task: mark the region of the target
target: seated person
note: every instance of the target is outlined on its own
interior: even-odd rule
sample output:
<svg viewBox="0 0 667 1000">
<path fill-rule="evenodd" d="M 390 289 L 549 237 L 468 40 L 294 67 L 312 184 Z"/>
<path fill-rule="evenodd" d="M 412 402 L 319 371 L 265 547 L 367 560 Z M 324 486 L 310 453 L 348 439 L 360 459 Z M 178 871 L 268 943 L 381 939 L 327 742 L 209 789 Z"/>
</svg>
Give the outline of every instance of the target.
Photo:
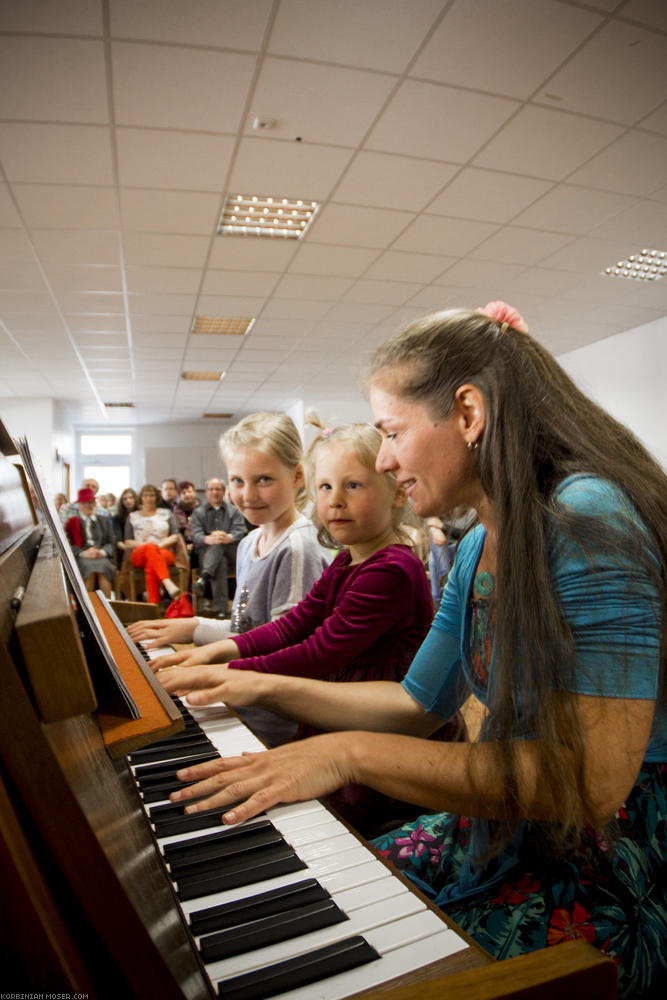
<svg viewBox="0 0 667 1000">
<path fill-rule="evenodd" d="M 228 571 L 232 568 L 237 543 L 247 532 L 245 520 L 237 508 L 224 499 L 226 486 L 220 478 L 210 478 L 205 485 L 206 501 L 193 512 L 191 520 L 192 537 L 200 569 L 200 575 L 193 589 L 198 596 L 204 597 L 209 586 L 212 594 L 211 615 L 224 620 L 228 617 L 229 590 L 228 585 Z"/>
<path fill-rule="evenodd" d="M 114 544 L 109 516 L 101 517 L 95 513 L 95 494 L 92 489 L 84 487 L 77 494 L 77 512 L 66 521 L 65 530 L 86 588 L 89 592 L 100 589 L 107 597 L 111 597 L 111 587 L 115 574 L 115 569 L 113 564 Z"/>
<path fill-rule="evenodd" d="M 179 565 L 179 554 L 187 566 L 187 555 L 173 515 L 167 508 L 157 508 L 158 491 L 153 485 L 145 484 L 139 494 L 139 509 L 130 513 L 125 524 L 125 554 L 122 571 L 128 572 L 127 558 L 128 554 L 132 566 L 144 569 L 148 602 L 159 604 L 162 587 L 173 600 L 180 595 L 180 589 L 169 577 L 169 567 L 175 564 Z M 121 580 L 121 588 L 125 589 Z"/>
</svg>

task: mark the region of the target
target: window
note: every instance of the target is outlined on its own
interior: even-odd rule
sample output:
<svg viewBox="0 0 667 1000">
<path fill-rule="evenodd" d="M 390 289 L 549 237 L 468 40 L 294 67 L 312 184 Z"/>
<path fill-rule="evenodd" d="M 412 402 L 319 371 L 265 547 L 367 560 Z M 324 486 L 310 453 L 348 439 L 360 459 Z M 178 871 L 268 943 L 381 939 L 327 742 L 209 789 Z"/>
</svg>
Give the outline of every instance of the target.
<svg viewBox="0 0 667 1000">
<path fill-rule="evenodd" d="M 115 432 L 106 433 L 85 431 L 78 434 L 77 473 L 76 487 L 73 498 L 85 479 L 93 478 L 99 483 L 100 493 L 113 493 L 117 498 L 127 486 L 134 486 L 134 434 L 125 432 L 121 433 Z"/>
</svg>

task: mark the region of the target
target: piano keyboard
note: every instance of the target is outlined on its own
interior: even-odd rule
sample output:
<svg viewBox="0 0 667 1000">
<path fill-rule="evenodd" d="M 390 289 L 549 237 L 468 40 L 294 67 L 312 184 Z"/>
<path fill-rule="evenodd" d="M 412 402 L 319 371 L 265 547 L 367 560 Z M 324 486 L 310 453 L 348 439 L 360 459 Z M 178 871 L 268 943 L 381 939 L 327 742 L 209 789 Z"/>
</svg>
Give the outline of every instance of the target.
<svg viewBox="0 0 667 1000">
<path fill-rule="evenodd" d="M 182 804 L 169 803 L 169 792 L 180 784 L 175 777 L 176 768 L 215 756 L 265 750 L 262 742 L 222 704 L 201 709 L 181 706 L 186 722 L 186 731 L 129 755 L 128 762 L 181 908 L 215 992 L 226 1000 L 260 1000 L 278 995 L 285 1000 L 339 1000 L 383 983 L 466 948 L 468 944 L 381 862 L 368 848 L 317 800 L 273 807 L 262 815 L 237 826 L 222 826 L 220 809 L 185 816 Z M 152 650 L 147 655 L 151 658 L 166 650 Z"/>
</svg>

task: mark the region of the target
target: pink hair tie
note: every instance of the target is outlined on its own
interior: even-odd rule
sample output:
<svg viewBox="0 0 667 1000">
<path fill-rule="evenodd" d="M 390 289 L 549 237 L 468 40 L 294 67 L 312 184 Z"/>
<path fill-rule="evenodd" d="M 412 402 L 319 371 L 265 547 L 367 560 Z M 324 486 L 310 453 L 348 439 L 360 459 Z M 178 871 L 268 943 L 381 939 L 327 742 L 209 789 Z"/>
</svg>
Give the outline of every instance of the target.
<svg viewBox="0 0 667 1000">
<path fill-rule="evenodd" d="M 501 300 L 488 303 L 485 307 L 475 310 L 497 321 L 501 326 L 501 331 L 504 332 L 510 327 L 520 332 L 529 333 L 528 326 L 521 314 L 513 307 Z"/>
</svg>

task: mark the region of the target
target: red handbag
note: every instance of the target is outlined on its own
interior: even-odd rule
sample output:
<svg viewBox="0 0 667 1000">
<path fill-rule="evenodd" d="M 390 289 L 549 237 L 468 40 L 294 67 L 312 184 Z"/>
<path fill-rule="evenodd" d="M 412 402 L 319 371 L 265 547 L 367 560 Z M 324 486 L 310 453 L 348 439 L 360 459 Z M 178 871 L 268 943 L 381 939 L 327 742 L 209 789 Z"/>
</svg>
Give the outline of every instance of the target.
<svg viewBox="0 0 667 1000">
<path fill-rule="evenodd" d="M 165 613 L 165 618 L 188 618 L 194 616 L 194 610 L 188 593 L 183 593 L 169 604 Z"/>
</svg>

